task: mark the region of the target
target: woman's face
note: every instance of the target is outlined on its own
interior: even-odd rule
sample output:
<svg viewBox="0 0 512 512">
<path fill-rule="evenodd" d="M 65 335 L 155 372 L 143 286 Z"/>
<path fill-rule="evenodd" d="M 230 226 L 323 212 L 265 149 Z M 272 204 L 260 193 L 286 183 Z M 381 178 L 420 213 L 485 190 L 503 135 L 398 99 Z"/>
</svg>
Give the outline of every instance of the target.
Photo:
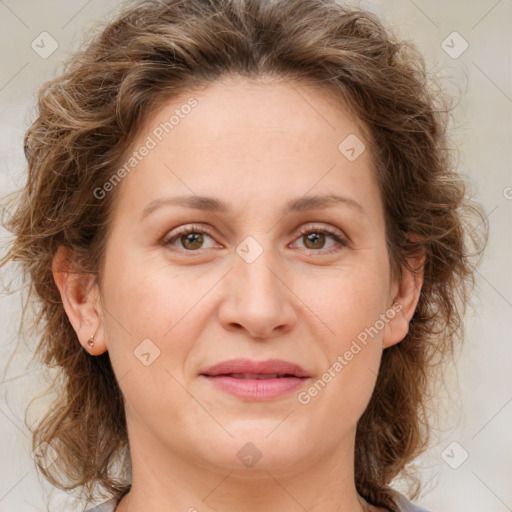
<svg viewBox="0 0 512 512">
<path fill-rule="evenodd" d="M 118 195 L 106 249 L 98 306 L 99 320 L 94 355 L 106 348 L 124 396 L 132 457 L 148 464 L 176 460 L 213 468 L 297 471 L 331 457 L 351 463 L 356 425 L 372 394 L 383 348 L 403 339 L 407 314 L 391 305 L 402 298 L 398 283 L 391 282 L 385 239 L 384 213 L 377 183 L 370 169 L 370 151 L 359 127 L 341 106 L 323 91 L 296 84 L 259 83 L 231 80 L 175 99 L 150 118 L 131 148 L 137 152 L 121 182 L 102 189 Z M 252 367 L 224 368 L 224 373 L 251 374 L 219 377 L 203 375 L 215 364 L 239 358 L 259 362 L 278 359 L 300 366 L 309 377 L 257 379 Z"/>
</svg>

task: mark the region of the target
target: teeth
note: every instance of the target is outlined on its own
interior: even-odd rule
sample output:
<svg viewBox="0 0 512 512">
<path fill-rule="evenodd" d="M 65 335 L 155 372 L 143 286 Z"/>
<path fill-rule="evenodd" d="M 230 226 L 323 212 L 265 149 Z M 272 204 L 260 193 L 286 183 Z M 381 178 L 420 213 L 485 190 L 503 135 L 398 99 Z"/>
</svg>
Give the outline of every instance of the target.
<svg viewBox="0 0 512 512">
<path fill-rule="evenodd" d="M 276 373 L 270 374 L 258 374 L 238 373 L 229 374 L 229 376 L 236 378 L 247 379 L 267 379 L 276 378 L 280 377 L 280 375 Z"/>
</svg>

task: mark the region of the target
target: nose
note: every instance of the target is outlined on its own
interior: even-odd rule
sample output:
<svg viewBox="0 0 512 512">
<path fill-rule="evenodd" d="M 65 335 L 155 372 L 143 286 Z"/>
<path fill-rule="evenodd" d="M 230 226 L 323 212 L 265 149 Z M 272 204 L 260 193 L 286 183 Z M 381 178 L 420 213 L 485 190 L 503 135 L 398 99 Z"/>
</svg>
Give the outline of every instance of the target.
<svg viewBox="0 0 512 512">
<path fill-rule="evenodd" d="M 266 249 L 256 260 L 249 263 L 237 254 L 234 254 L 234 268 L 229 272 L 224 281 L 224 296 L 219 308 L 219 319 L 225 329 L 232 331 L 244 331 L 253 338 L 266 339 L 285 334 L 293 329 L 297 321 L 297 313 L 293 303 L 294 297 L 293 291 L 289 287 L 284 271 L 278 263 L 278 259 L 273 257 L 271 249 Z"/>
</svg>

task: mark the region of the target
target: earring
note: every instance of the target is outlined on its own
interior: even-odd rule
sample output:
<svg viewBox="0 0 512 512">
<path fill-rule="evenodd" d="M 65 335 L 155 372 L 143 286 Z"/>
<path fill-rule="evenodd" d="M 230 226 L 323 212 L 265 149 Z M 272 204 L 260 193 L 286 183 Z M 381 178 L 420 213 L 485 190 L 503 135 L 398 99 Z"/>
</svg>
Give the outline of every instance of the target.
<svg viewBox="0 0 512 512">
<path fill-rule="evenodd" d="M 94 347 L 94 336 L 96 335 L 97 329 L 96 332 L 91 336 L 87 342 L 87 343 L 90 348 Z"/>
</svg>

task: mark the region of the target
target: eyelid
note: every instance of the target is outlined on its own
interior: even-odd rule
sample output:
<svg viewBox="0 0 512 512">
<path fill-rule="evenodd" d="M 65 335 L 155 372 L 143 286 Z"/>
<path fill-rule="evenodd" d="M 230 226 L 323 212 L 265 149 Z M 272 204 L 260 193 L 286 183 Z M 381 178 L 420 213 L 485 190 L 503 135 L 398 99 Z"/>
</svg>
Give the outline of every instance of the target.
<svg viewBox="0 0 512 512">
<path fill-rule="evenodd" d="M 317 230 L 321 232 L 324 232 L 335 235 L 342 238 L 348 242 L 347 236 L 339 229 L 332 226 L 324 226 L 318 223 L 313 222 L 302 226 L 299 230 L 299 234 L 303 234 L 312 231 Z"/>
<path fill-rule="evenodd" d="M 347 248 L 352 246 L 350 239 L 340 230 L 332 226 L 323 226 L 317 223 L 309 223 L 299 229 L 299 236 L 293 240 L 296 240 L 306 233 L 314 232 L 326 234 L 334 238 L 338 246 L 325 249 L 316 250 L 312 249 L 307 249 L 311 254 L 322 255 L 332 254 L 341 250 L 340 246 Z"/>
<path fill-rule="evenodd" d="M 162 239 L 162 245 L 169 245 L 172 239 L 176 239 L 181 236 L 185 234 L 194 232 L 205 233 L 214 240 L 214 236 L 204 225 L 196 224 L 192 223 L 178 227 L 165 235 Z M 195 251 L 186 251 L 192 253 L 198 253 L 204 249 L 200 249 Z"/>
</svg>

